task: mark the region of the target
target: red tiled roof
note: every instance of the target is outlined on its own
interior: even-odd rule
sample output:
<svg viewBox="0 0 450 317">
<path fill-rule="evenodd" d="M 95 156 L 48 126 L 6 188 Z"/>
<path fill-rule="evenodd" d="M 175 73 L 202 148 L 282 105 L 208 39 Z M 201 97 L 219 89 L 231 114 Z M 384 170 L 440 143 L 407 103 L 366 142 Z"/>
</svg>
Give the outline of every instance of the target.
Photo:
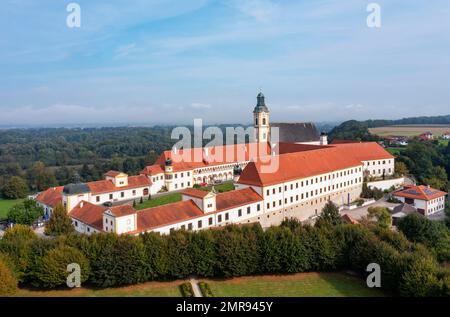
<svg viewBox="0 0 450 317">
<path fill-rule="evenodd" d="M 262 172 L 263 165 L 267 165 L 267 163 L 255 162 L 250 162 L 243 171 L 239 179 L 238 183 L 250 185 L 263 186 L 271 185 L 293 180 L 300 179 L 344 169 L 361 166 L 361 161 L 340 147 L 329 147 L 324 149 L 318 150 L 284 154 L 278 155 L 279 163 L 278 169 L 274 172 L 266 173 Z"/>
<path fill-rule="evenodd" d="M 183 201 L 155 207 L 141 210 L 137 214 L 137 218 L 138 232 L 146 231 L 154 228 L 176 223 L 204 215 L 203 211 L 191 200 Z"/>
<path fill-rule="evenodd" d="M 84 201 L 81 202 L 70 211 L 69 216 L 99 230 L 103 230 L 103 213 L 107 208 L 103 206 L 98 206 Z"/>
<path fill-rule="evenodd" d="M 173 171 L 179 171 L 190 170 L 197 168 L 227 164 L 227 163 L 232 164 L 237 162 L 248 161 L 259 156 L 260 154 L 265 155 L 271 152 L 268 143 L 248 143 L 244 144 L 240 144 L 217 146 L 206 148 L 208 152 L 206 155 L 203 148 L 183 149 L 179 150 L 176 155 L 171 151 L 164 151 L 155 163 L 161 167 L 164 166 L 165 162 L 168 158 L 172 159 Z M 180 161 L 176 159 L 178 157 Z"/>
<path fill-rule="evenodd" d="M 402 190 L 393 193 L 394 196 L 409 198 L 414 199 L 425 200 L 427 201 L 435 199 L 447 195 L 447 193 L 433 188 L 421 185 L 419 186 L 409 186 L 406 188 Z"/>
<path fill-rule="evenodd" d="M 108 180 L 103 180 L 91 182 L 87 183 L 87 185 L 90 189 L 92 194 L 94 195 L 103 193 L 123 190 L 135 188 L 150 186 L 152 182 L 146 176 L 142 175 L 136 176 L 128 176 L 128 186 L 116 187 L 112 181 Z"/>
<path fill-rule="evenodd" d="M 360 143 L 360 141 L 354 140 L 337 139 L 336 139 L 335 139 L 330 143 L 331 145 L 340 144 L 356 143 Z"/>
<path fill-rule="evenodd" d="M 118 171 L 112 170 L 111 170 L 107 172 L 103 175 L 111 177 L 115 177 L 121 174 L 123 174 L 123 173 Z"/>
<path fill-rule="evenodd" d="M 181 193 L 184 195 L 186 195 L 192 197 L 199 198 L 203 198 L 208 195 L 209 192 L 207 191 L 202 190 L 193 188 L 187 188 Z"/>
<path fill-rule="evenodd" d="M 62 202 L 62 194 L 64 186 L 60 186 L 58 187 L 54 187 L 47 189 L 47 190 L 40 193 L 36 196 L 36 200 L 41 203 L 45 205 L 50 207 L 55 208 L 57 204 Z"/>
<path fill-rule="evenodd" d="M 344 214 L 342 217 L 342 218 L 345 223 L 354 224 L 359 224 L 359 221 L 358 221 L 350 216 L 349 214 Z"/>
<path fill-rule="evenodd" d="M 216 211 L 220 211 L 233 208 L 240 206 L 258 202 L 264 200 L 256 191 L 249 187 L 243 189 L 226 192 L 217 194 L 216 199 Z"/>
<path fill-rule="evenodd" d="M 146 209 L 137 212 L 138 228 L 136 233 L 150 230 L 154 228 L 160 227 L 197 218 L 206 214 L 191 200 L 183 201 Z M 243 205 L 254 203 L 263 200 L 261 196 L 256 193 L 251 187 L 243 189 L 216 194 L 216 211 L 205 215 L 212 214 Z"/>
<path fill-rule="evenodd" d="M 360 142 L 358 143 L 351 143 L 333 144 L 332 147 L 340 148 L 346 151 L 345 155 L 350 156 L 350 155 L 354 158 L 361 161 L 377 160 L 384 159 L 391 159 L 395 157 L 385 150 L 382 146 L 375 142 Z"/>
<path fill-rule="evenodd" d="M 117 206 L 109 207 L 108 210 L 110 210 L 114 216 L 119 217 L 120 217 L 136 213 L 136 211 L 132 206 L 128 205 L 119 205 L 121 206 Z"/>
<path fill-rule="evenodd" d="M 301 144 L 292 143 L 280 142 L 279 145 L 279 154 L 283 154 L 297 152 L 307 151 L 324 149 L 325 148 L 329 148 L 330 146 L 321 145 Z"/>
<path fill-rule="evenodd" d="M 159 174 L 164 173 L 164 170 L 160 165 L 156 164 L 155 165 L 147 166 L 141 171 L 141 174 L 150 175 L 155 175 Z"/>
</svg>

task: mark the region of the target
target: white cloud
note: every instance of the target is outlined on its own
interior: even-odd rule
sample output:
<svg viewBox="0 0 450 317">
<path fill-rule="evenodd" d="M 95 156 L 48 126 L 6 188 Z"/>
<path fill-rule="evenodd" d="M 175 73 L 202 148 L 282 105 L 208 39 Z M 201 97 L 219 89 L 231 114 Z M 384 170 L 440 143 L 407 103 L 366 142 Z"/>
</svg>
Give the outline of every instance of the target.
<svg viewBox="0 0 450 317">
<path fill-rule="evenodd" d="M 238 10 L 242 13 L 246 15 L 250 16 L 258 21 L 262 22 L 266 22 L 272 19 L 277 16 L 280 12 L 280 8 L 277 4 L 272 1 L 268 0 L 228 0 L 224 2 L 230 6 Z"/>
</svg>

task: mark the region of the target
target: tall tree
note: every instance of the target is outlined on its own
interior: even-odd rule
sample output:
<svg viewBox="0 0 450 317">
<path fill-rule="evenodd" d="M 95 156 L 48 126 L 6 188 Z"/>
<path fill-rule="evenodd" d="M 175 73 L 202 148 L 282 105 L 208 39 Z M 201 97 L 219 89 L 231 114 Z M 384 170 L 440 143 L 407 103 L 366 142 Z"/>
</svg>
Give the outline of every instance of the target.
<svg viewBox="0 0 450 317">
<path fill-rule="evenodd" d="M 28 171 L 27 176 L 30 186 L 33 190 L 42 191 L 48 189 L 48 188 L 56 185 L 56 179 L 54 174 L 52 170 L 46 168 L 43 162 L 37 161 L 39 162 L 34 163 L 31 169 Z"/>
<path fill-rule="evenodd" d="M 74 228 L 71 220 L 64 208 L 62 204 L 58 204 L 54 209 L 45 229 L 45 234 L 48 235 L 53 236 L 66 235 L 74 232 Z"/>
<path fill-rule="evenodd" d="M 42 207 L 38 206 L 36 202 L 32 200 L 27 199 L 27 200 L 13 206 L 9 211 L 7 216 L 8 220 L 16 224 L 28 225 L 29 226 L 33 224 L 37 220 L 44 215 L 44 211 Z"/>
<path fill-rule="evenodd" d="M 8 199 L 14 199 L 25 198 L 28 192 L 28 187 L 25 181 L 25 180 L 18 176 L 13 176 L 4 187 L 2 191 L 3 196 Z"/>
<path fill-rule="evenodd" d="M 319 225 L 322 224 L 338 225 L 343 223 L 342 219 L 340 215 L 338 207 L 330 200 L 326 204 L 322 210 L 322 212 L 319 216 L 317 222 Z"/>
</svg>

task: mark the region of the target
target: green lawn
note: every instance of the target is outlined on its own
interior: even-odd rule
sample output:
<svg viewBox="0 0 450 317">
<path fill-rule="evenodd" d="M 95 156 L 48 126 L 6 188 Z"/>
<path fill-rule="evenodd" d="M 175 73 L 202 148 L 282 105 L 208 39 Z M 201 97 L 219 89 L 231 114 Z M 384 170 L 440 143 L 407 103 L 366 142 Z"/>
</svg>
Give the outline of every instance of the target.
<svg viewBox="0 0 450 317">
<path fill-rule="evenodd" d="M 214 296 L 223 297 L 292 297 L 311 297 L 315 296 L 326 297 L 367 297 L 384 296 L 380 290 L 371 289 L 367 287 L 362 279 L 345 274 L 337 273 L 300 273 L 300 274 L 276 276 L 258 276 L 237 278 L 226 280 L 205 280 L 209 285 Z"/>
<path fill-rule="evenodd" d="M 80 288 L 57 290 L 51 290 L 47 291 L 39 290 L 21 289 L 14 295 L 21 297 L 132 297 L 180 297 L 179 285 L 183 282 L 181 281 L 176 281 L 172 282 L 149 282 L 141 284 L 123 287 L 102 289 Z"/>
<path fill-rule="evenodd" d="M 450 140 L 448 140 L 440 139 L 439 141 L 439 145 L 444 146 L 442 147 L 447 147 L 449 143 Z"/>
<path fill-rule="evenodd" d="M 145 201 L 141 204 L 136 205 L 135 209 L 140 210 L 148 208 L 154 207 L 171 203 L 181 201 L 182 197 L 181 193 L 171 193 L 173 194 L 168 194 L 154 198 L 150 200 Z"/>
<path fill-rule="evenodd" d="M 182 193 L 173 193 L 169 194 L 165 194 L 156 198 L 149 200 L 144 201 L 142 204 L 137 204 L 135 209 L 140 210 L 167 204 L 175 202 L 181 201 L 182 197 Z M 219 192 L 219 191 L 224 192 L 234 190 L 234 186 L 232 182 L 222 183 L 223 184 L 214 185 L 216 191 Z M 209 191 L 212 189 L 212 185 L 207 187 L 200 187 L 201 190 Z"/>
<path fill-rule="evenodd" d="M 401 147 L 387 147 L 386 150 L 391 154 L 397 156 L 401 153 L 401 151 L 405 150 L 405 148 Z"/>
<path fill-rule="evenodd" d="M 231 191 L 235 189 L 233 182 L 227 182 L 215 185 L 214 186 L 215 190 L 218 192 L 224 192 Z M 200 187 L 199 189 L 206 191 L 211 191 L 213 186 L 211 185 L 212 186 Z"/>
<path fill-rule="evenodd" d="M 16 204 L 17 204 L 23 201 L 23 199 L 11 200 L 4 199 L 0 199 L 0 220 L 6 219 L 9 209 Z"/>
</svg>

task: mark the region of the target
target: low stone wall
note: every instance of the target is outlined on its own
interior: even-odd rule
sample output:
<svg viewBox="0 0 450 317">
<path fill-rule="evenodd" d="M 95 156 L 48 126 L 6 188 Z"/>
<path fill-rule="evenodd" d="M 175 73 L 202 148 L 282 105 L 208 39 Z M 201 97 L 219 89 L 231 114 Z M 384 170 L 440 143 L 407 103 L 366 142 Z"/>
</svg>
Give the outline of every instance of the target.
<svg viewBox="0 0 450 317">
<path fill-rule="evenodd" d="M 404 177 L 399 177 L 401 178 L 391 179 L 379 181 L 368 182 L 367 185 L 370 188 L 377 188 L 383 190 L 389 189 L 393 186 L 397 188 L 401 186 L 404 182 L 405 181 Z"/>
</svg>

